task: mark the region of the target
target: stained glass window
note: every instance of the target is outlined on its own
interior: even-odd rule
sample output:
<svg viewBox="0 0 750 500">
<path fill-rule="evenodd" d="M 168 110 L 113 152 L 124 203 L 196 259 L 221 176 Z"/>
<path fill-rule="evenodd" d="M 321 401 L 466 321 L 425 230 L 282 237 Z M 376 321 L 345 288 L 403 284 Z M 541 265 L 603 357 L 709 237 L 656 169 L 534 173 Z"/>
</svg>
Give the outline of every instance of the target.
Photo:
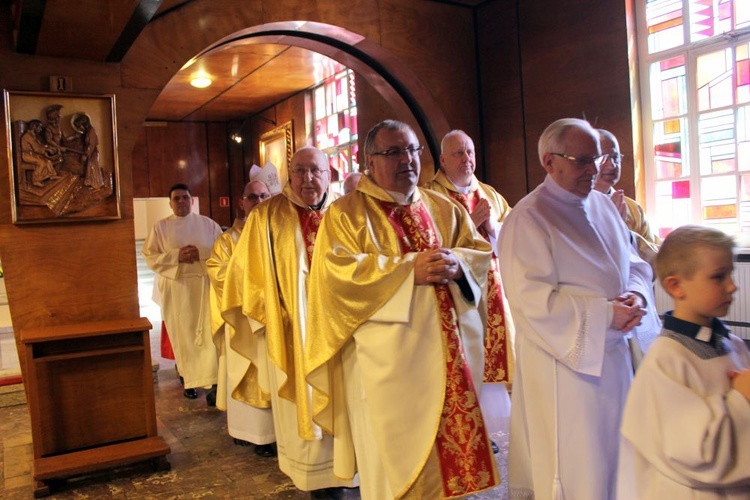
<svg viewBox="0 0 750 500">
<path fill-rule="evenodd" d="M 654 53 L 682 45 L 684 37 L 682 7 L 682 1 L 678 0 L 646 0 L 646 12 L 648 35 L 648 43 L 649 53 Z"/>
<path fill-rule="evenodd" d="M 687 96 L 685 59 L 684 55 L 660 61 L 651 65 L 651 80 L 652 114 L 653 119 L 677 116 L 686 113 L 687 107 L 686 95 Z"/>
<path fill-rule="evenodd" d="M 750 0 L 646 0 L 639 4 L 642 33 L 639 40 L 646 42 L 648 54 L 641 63 L 648 71 L 647 112 L 643 113 L 645 130 L 652 131 L 645 139 L 646 151 L 647 197 L 653 204 L 649 212 L 657 232 L 663 236 L 677 226 L 688 223 L 705 224 L 733 233 L 750 230 Z"/>
<path fill-rule="evenodd" d="M 328 156 L 332 171 L 331 180 L 339 188 L 341 183 L 349 174 L 359 170 L 357 141 L 358 137 L 357 118 L 357 106 L 355 80 L 353 71 L 337 63 L 333 63 L 334 72 L 313 89 L 315 135 L 315 146 L 323 150 Z"/>
</svg>

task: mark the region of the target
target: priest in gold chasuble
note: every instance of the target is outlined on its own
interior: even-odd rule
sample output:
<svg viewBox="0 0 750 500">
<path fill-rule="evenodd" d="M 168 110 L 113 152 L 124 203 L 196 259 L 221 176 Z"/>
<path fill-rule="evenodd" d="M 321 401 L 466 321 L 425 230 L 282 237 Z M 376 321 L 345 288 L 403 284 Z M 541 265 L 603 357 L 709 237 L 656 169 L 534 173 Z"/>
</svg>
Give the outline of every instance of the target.
<svg viewBox="0 0 750 500">
<path fill-rule="evenodd" d="M 305 329 L 307 280 L 311 255 L 321 219 L 333 196 L 329 189 L 330 172 L 326 155 L 316 148 L 306 147 L 295 152 L 289 167 L 290 180 L 281 193 L 252 210 L 228 267 L 222 300 L 222 315 L 235 329 L 229 345 L 251 362 L 241 383 L 234 389 L 233 397 L 258 406 L 270 396 L 275 429 L 280 470 L 291 478 L 297 488 L 307 491 L 356 485 L 352 478 L 342 479 L 333 475 L 333 439 L 312 423 L 309 399 L 310 390 L 305 382 L 302 357 L 306 334 Z"/>
<path fill-rule="evenodd" d="M 236 444 L 255 444 L 255 454 L 266 457 L 275 456 L 275 450 L 272 445 L 275 441 L 274 429 L 269 398 L 265 401 L 256 401 L 256 406 L 234 399 L 231 394 L 243 378 L 250 362 L 243 356 L 231 348 L 232 327 L 226 323 L 221 315 L 221 300 L 227 267 L 244 227 L 247 216 L 252 209 L 271 196 L 266 184 L 259 181 L 251 181 L 245 185 L 239 205 L 242 211 L 242 216 L 235 219 L 232 226 L 221 235 L 216 241 L 206 265 L 211 285 L 210 303 L 211 307 L 211 321 L 214 343 L 219 354 L 218 384 L 216 406 L 227 414 L 227 431 L 234 439 Z"/>
<path fill-rule="evenodd" d="M 488 277 L 487 316 L 487 329 L 485 339 L 485 365 L 483 383 L 494 385 L 483 388 L 482 403 L 486 416 L 509 416 L 509 399 L 506 385 L 512 383 L 513 363 L 512 343 L 514 332 L 514 326 L 503 288 L 496 248 L 496 244 L 502 222 L 511 210 L 509 204 L 492 186 L 479 182 L 475 175 L 476 161 L 474 143 L 466 133 L 460 130 L 454 130 L 445 135 L 441 143 L 440 168 L 433 179 L 425 187 L 444 194 L 466 208 L 479 232 L 493 247 L 493 255 Z"/>
<path fill-rule="evenodd" d="M 492 247 L 476 232 L 465 210 L 442 195 L 415 187 L 419 178 L 421 150 L 414 131 L 404 123 L 390 120 L 377 124 L 368 134 L 365 146 L 369 175 L 363 178 L 356 189 L 333 204 L 323 220 L 316 243 L 308 291 L 308 336 L 305 348 L 306 378 L 313 388 L 313 420 L 335 438 L 334 473 L 350 478 L 356 461 L 362 499 L 415 498 L 454 498 L 496 487 L 500 481 L 479 404 L 477 389 L 482 382 L 484 325 L 483 300 Z"/>
</svg>

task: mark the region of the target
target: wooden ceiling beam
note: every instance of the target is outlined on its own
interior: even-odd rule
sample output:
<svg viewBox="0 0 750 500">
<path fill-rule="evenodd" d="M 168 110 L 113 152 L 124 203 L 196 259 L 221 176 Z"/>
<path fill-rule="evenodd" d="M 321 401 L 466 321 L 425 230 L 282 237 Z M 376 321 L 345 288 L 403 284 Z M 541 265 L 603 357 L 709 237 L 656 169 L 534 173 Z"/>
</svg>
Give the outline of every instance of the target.
<svg viewBox="0 0 750 500">
<path fill-rule="evenodd" d="M 18 18 L 18 30 L 16 38 L 16 52 L 26 54 L 35 54 L 36 50 L 43 17 L 46 4 L 46 0 L 21 0 L 16 3 L 20 9 L 20 15 Z"/>
<path fill-rule="evenodd" d="M 106 62 L 121 62 L 124 57 L 132 45 L 154 16 L 162 3 L 162 0 L 141 0 L 133 12 L 131 17 L 107 56 Z"/>
</svg>

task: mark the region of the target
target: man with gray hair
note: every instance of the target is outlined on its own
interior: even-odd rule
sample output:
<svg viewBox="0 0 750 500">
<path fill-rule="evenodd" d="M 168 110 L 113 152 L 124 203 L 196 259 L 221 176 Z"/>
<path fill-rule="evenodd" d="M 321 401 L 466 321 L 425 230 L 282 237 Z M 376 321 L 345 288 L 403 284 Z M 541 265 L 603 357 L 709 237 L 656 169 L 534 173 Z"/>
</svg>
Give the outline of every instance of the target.
<svg viewBox="0 0 750 500">
<path fill-rule="evenodd" d="M 334 203 L 323 220 L 316 245 L 308 290 L 308 337 L 305 349 L 307 380 L 313 387 L 313 410 L 316 422 L 333 435 L 338 445 L 333 464 L 340 477 L 350 477 L 357 467 L 362 499 L 415 498 L 453 498 L 489 489 L 500 484 L 476 390 L 482 381 L 483 347 L 483 297 L 491 253 L 489 244 L 476 231 L 465 210 L 439 193 L 417 187 L 421 169 L 420 158 L 422 149 L 413 130 L 406 123 L 389 119 L 374 126 L 365 138 L 366 171 L 356 190 Z"/>
<path fill-rule="evenodd" d="M 313 498 L 335 498 L 343 495 L 343 490 L 333 488 L 356 486 L 355 480 L 338 478 L 333 472 L 333 439 L 312 423 L 308 387 L 304 378 L 303 355 L 306 339 L 307 284 L 311 258 L 321 220 L 334 197 L 330 189 L 330 172 L 328 159 L 324 152 L 314 147 L 303 147 L 296 151 L 289 164 L 289 181 L 280 194 L 261 204 L 250 212 L 244 229 L 229 264 L 222 299 L 222 316 L 236 330 L 229 344 L 250 361 L 245 375 L 232 394 L 245 401 L 266 401 L 270 397 L 275 428 L 279 466 L 300 490 L 311 491 Z"/>
<path fill-rule="evenodd" d="M 475 175 L 476 163 L 476 152 L 473 140 L 462 130 L 453 130 L 444 136 L 441 142 L 440 169 L 425 187 L 436 191 L 458 202 L 468 211 L 477 230 L 493 246 L 493 256 L 488 277 L 487 306 L 487 329 L 484 341 L 485 349 L 484 385 L 481 396 L 483 409 L 489 421 L 491 415 L 496 418 L 507 417 L 510 403 L 506 386 L 512 382 L 513 357 L 512 348 L 513 324 L 503 289 L 498 260 L 495 249 L 501 225 L 511 209 L 508 203 L 492 186 L 478 181 Z M 499 451 L 493 441 L 493 452 Z"/>
<path fill-rule="evenodd" d="M 598 169 L 607 157 L 601 153 L 598 132 L 581 119 L 561 119 L 548 126 L 539 139 L 539 158 L 548 175 L 542 184 L 519 202 L 504 223 L 498 243 L 502 275 L 516 327 L 515 348 L 516 359 L 511 416 L 509 462 L 509 485 L 512 498 L 596 500 L 614 499 L 615 493 L 620 419 L 633 371 L 626 336 L 640 324 L 648 303 L 653 302 L 651 267 L 639 258 L 630 242 L 630 233 L 609 198 L 593 189 Z"/>
</svg>

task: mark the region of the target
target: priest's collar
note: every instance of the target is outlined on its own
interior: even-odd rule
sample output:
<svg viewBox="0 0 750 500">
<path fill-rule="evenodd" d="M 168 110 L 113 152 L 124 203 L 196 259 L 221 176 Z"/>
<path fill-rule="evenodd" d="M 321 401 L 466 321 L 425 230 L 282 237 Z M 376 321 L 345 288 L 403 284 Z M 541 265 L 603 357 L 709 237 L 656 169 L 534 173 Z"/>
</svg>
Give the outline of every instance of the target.
<svg viewBox="0 0 750 500">
<path fill-rule="evenodd" d="M 416 190 L 415 186 L 409 194 L 404 194 L 400 192 L 395 191 L 385 190 L 394 200 L 397 203 L 401 205 L 410 205 L 414 200 L 414 194 Z"/>
<path fill-rule="evenodd" d="M 419 189 L 417 189 L 415 185 L 410 194 L 406 195 L 400 192 L 388 191 L 383 188 L 374 181 L 369 174 L 366 174 L 360 181 L 357 187 L 357 191 L 376 199 L 391 203 L 395 202 L 401 204 L 410 204 L 415 202 L 420 199 Z"/>
<path fill-rule="evenodd" d="M 674 317 L 671 311 L 664 314 L 663 327 L 668 330 L 678 333 L 702 342 L 716 346 L 720 343 L 722 338 L 728 337 L 729 331 L 722 321 L 717 318 L 712 319 L 711 327 L 704 327 L 697 324 Z"/>
<path fill-rule="evenodd" d="M 478 188 L 478 182 L 475 176 L 472 175 L 470 185 L 465 187 L 456 185 L 445 172 L 441 167 L 436 174 L 434 180 L 448 189 L 452 189 L 459 193 L 466 195 L 470 194 L 473 191 Z"/>
<path fill-rule="evenodd" d="M 470 185 L 465 187 L 456 185 L 451 181 L 452 184 L 456 191 L 464 195 L 466 195 L 470 194 L 472 190 L 472 186 Z"/>
<path fill-rule="evenodd" d="M 310 210 L 316 211 L 321 210 L 324 206 L 327 199 L 328 193 L 326 192 L 325 191 L 321 200 L 318 204 L 314 205 L 310 205 L 308 206 Z"/>
</svg>

